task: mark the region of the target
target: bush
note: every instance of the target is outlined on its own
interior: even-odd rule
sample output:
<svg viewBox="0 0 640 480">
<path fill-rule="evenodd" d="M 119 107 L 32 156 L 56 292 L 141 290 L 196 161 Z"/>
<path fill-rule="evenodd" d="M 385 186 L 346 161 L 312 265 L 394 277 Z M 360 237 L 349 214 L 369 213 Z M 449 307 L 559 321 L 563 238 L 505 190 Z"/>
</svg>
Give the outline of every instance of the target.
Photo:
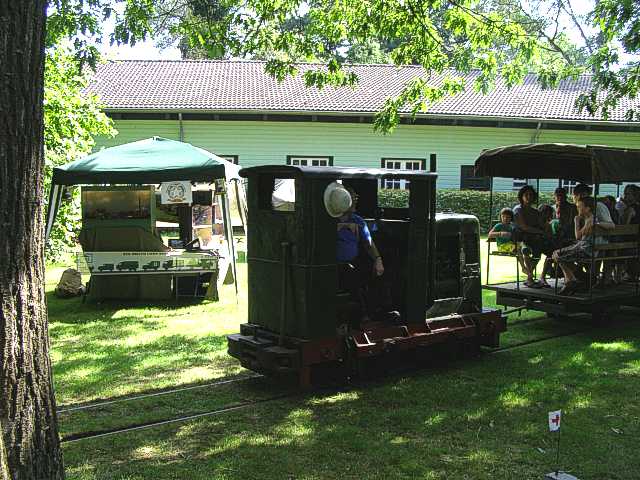
<svg viewBox="0 0 640 480">
<path fill-rule="evenodd" d="M 493 192 L 493 205 L 491 219 L 489 213 L 489 206 L 490 196 L 489 192 L 468 190 L 441 189 L 436 192 L 436 207 L 438 212 L 450 212 L 474 215 L 479 219 L 481 231 L 486 232 L 498 221 L 499 210 L 506 207 L 513 208 L 518 202 L 516 192 Z M 378 202 L 381 207 L 407 207 L 409 190 L 398 190 L 384 189 L 379 191 Z M 553 204 L 552 194 L 542 193 L 539 200 L 540 204 L 546 203 Z"/>
</svg>

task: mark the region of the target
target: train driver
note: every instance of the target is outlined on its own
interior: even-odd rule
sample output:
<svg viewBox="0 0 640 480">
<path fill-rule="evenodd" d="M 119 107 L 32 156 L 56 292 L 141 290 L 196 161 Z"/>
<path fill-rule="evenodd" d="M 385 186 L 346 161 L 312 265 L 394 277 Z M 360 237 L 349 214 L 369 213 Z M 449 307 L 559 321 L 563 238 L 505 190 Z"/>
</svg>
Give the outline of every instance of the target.
<svg viewBox="0 0 640 480">
<path fill-rule="evenodd" d="M 373 272 L 377 278 L 384 274 L 384 265 L 380 254 L 373 240 L 368 227 L 364 219 L 355 213 L 358 197 L 354 191 L 346 188 L 338 182 L 332 182 L 325 191 L 324 200 L 326 209 L 329 215 L 337 219 L 337 236 L 336 255 L 339 271 L 339 289 L 351 292 L 360 304 L 364 317 L 368 317 L 368 311 L 363 290 L 371 275 L 370 264 L 367 260 L 368 256 L 373 263 Z M 360 253 L 367 253 L 366 257 Z M 363 247 L 365 252 L 360 252 Z"/>
</svg>

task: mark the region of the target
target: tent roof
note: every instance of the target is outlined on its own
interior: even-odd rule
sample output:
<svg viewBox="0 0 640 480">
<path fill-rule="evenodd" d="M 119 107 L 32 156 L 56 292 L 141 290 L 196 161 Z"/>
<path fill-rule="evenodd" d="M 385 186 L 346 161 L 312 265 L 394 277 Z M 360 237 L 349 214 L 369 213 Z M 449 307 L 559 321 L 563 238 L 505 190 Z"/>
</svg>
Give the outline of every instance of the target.
<svg viewBox="0 0 640 480">
<path fill-rule="evenodd" d="M 119 183 L 123 184 L 156 183 L 181 180 L 198 181 L 206 182 L 216 178 L 231 178 L 238 177 L 239 167 L 207 151 L 190 144 L 158 137 L 147 139 L 103 149 L 82 159 L 54 168 L 52 183 L 65 185 Z"/>
<path fill-rule="evenodd" d="M 484 151 L 475 162 L 475 170 L 476 176 L 541 179 L 561 179 L 574 180 L 589 183 L 611 183 L 640 181 L 640 150 L 591 145 L 553 144 L 523 144 L 506 146 Z"/>
</svg>

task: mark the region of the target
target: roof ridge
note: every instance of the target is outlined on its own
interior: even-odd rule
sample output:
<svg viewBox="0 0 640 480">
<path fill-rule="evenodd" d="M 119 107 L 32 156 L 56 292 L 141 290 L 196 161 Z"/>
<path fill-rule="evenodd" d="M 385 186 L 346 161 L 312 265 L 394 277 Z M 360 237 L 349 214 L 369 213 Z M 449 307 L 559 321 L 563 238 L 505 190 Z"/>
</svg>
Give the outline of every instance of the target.
<svg viewBox="0 0 640 480">
<path fill-rule="evenodd" d="M 218 63 L 222 64 L 226 63 L 245 64 L 266 64 L 267 60 L 241 59 L 106 59 L 106 63 L 192 63 Z M 352 66 L 371 66 L 382 67 L 405 68 L 424 68 L 420 65 L 403 65 L 376 63 L 356 63 L 344 62 L 343 65 Z M 309 65 L 326 66 L 326 63 L 320 62 L 294 62 L 295 65 Z"/>
<path fill-rule="evenodd" d="M 105 63 L 174 63 L 178 64 L 183 63 L 224 64 L 266 64 L 267 60 L 243 59 L 107 59 Z M 344 62 L 343 66 L 362 67 L 380 67 L 400 69 L 424 69 L 423 65 L 403 65 L 376 63 L 354 63 Z M 472 69 L 467 72 L 462 72 L 452 68 L 448 68 L 439 73 L 456 72 L 463 75 L 465 74 L 478 72 L 481 70 L 476 68 Z M 326 66 L 326 63 L 320 62 L 294 62 L 294 65 L 307 66 Z M 575 78 L 593 78 L 593 74 L 589 73 L 581 73 Z M 527 72 L 526 76 L 532 75 L 537 76 L 536 72 Z M 575 80 L 571 76 L 560 81 Z"/>
</svg>

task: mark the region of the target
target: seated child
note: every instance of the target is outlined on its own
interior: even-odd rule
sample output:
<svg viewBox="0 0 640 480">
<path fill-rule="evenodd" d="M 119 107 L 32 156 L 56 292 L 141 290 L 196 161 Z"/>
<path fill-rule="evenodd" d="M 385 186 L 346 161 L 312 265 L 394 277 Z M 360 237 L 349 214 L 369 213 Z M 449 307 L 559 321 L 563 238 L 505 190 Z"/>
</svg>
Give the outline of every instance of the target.
<svg viewBox="0 0 640 480">
<path fill-rule="evenodd" d="M 503 208 L 500 212 L 500 223 L 498 223 L 492 228 L 488 234 L 488 238 L 495 238 L 498 251 L 504 253 L 515 253 L 516 249 L 516 246 L 512 238 L 515 227 L 513 222 L 514 216 L 513 211 L 509 208 Z"/>
<path fill-rule="evenodd" d="M 576 232 L 576 243 L 570 246 L 559 249 L 553 252 L 553 259 L 558 262 L 563 272 L 565 281 L 565 285 L 559 292 L 559 294 L 570 295 L 574 293 L 580 286 L 579 282 L 576 277 L 576 262 L 591 258 L 593 254 L 592 245 L 596 244 L 606 243 L 606 239 L 599 235 L 594 235 L 594 214 L 600 215 L 596 211 L 596 203 L 593 197 L 583 197 L 577 201 L 576 205 L 578 210 L 578 214 L 582 222 L 582 226 Z M 607 229 L 615 228 L 615 224 L 609 220 L 597 221 L 599 227 Z"/>
</svg>

